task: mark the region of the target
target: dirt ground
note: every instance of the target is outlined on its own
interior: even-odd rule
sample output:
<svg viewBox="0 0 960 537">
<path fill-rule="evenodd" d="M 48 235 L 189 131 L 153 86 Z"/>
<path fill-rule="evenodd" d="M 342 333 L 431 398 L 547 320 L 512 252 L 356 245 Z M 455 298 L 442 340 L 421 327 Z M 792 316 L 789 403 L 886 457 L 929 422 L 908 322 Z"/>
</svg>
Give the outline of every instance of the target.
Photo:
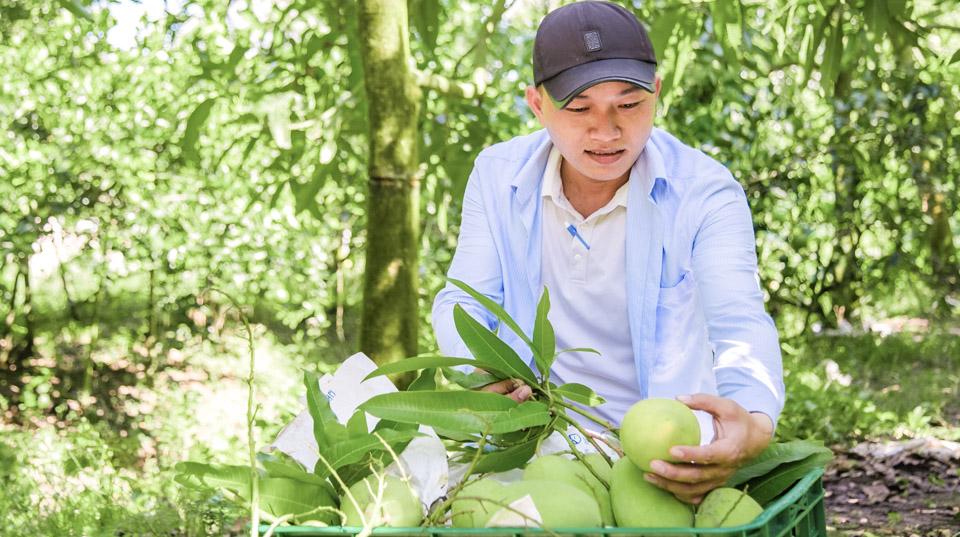
<svg viewBox="0 0 960 537">
<path fill-rule="evenodd" d="M 876 443 L 862 443 L 847 451 L 837 451 L 837 457 L 828 467 L 824 477 L 826 496 L 825 502 L 828 530 L 831 535 L 853 536 L 960 537 L 960 443 L 928 438 L 920 438 L 904 441 Z"/>
</svg>

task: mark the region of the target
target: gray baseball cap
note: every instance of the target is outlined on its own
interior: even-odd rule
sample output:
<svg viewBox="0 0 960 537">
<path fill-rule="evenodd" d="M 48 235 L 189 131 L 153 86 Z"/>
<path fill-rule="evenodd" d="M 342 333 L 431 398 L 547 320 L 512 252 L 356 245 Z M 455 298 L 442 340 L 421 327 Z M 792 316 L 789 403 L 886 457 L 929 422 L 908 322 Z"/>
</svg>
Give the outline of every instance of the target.
<svg viewBox="0 0 960 537">
<path fill-rule="evenodd" d="M 567 105 L 572 98 L 593 85 L 608 81 L 621 81 L 636 85 L 652 93 L 655 89 L 656 58 L 652 43 L 644 27 L 632 13 L 617 4 L 599 1 L 582 1 L 563 6 L 549 13 L 541 22 L 535 39 L 533 55 L 534 80 L 536 85 L 543 84 L 551 98 L 561 108 Z"/>
</svg>

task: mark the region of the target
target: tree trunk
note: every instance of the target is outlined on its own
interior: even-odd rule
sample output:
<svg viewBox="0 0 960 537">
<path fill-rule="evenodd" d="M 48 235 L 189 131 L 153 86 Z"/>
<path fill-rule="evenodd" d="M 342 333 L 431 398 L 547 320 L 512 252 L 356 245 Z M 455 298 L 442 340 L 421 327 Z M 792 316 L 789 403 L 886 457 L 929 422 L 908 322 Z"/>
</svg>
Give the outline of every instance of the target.
<svg viewBox="0 0 960 537">
<path fill-rule="evenodd" d="M 417 145 L 420 90 L 415 82 L 409 47 L 406 0 L 361 0 L 359 24 L 370 132 L 368 214 L 363 310 L 360 347 L 380 365 L 417 354 L 418 294 L 418 223 L 419 198 Z"/>
</svg>

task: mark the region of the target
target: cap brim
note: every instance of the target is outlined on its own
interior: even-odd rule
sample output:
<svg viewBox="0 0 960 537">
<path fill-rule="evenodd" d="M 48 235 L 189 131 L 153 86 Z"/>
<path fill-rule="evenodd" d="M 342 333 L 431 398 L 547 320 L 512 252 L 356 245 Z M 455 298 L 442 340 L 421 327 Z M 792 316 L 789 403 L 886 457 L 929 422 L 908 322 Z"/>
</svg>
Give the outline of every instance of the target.
<svg viewBox="0 0 960 537">
<path fill-rule="evenodd" d="M 601 82 L 614 81 L 621 81 L 636 85 L 652 93 L 655 91 L 656 64 L 632 59 L 623 59 L 615 58 L 595 61 L 579 65 L 566 70 L 543 82 L 544 87 L 559 109 L 565 107 L 571 99 L 588 88 Z"/>
</svg>

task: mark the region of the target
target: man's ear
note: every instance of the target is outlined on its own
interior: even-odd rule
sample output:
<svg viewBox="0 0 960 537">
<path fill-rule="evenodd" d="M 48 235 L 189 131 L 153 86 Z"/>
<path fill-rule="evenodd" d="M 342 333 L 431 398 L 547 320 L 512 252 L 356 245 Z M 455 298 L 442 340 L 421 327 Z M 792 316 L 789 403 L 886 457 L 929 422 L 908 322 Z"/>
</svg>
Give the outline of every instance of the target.
<svg viewBox="0 0 960 537">
<path fill-rule="evenodd" d="M 659 98 L 661 92 L 661 88 L 662 80 L 661 78 L 658 74 L 655 79 L 655 97 Z"/>
<path fill-rule="evenodd" d="M 543 112 L 542 108 L 543 104 L 543 98 L 542 94 L 536 86 L 527 86 L 525 93 L 525 98 L 529 107 L 538 119 L 542 126 L 543 122 L 542 118 Z"/>
</svg>

